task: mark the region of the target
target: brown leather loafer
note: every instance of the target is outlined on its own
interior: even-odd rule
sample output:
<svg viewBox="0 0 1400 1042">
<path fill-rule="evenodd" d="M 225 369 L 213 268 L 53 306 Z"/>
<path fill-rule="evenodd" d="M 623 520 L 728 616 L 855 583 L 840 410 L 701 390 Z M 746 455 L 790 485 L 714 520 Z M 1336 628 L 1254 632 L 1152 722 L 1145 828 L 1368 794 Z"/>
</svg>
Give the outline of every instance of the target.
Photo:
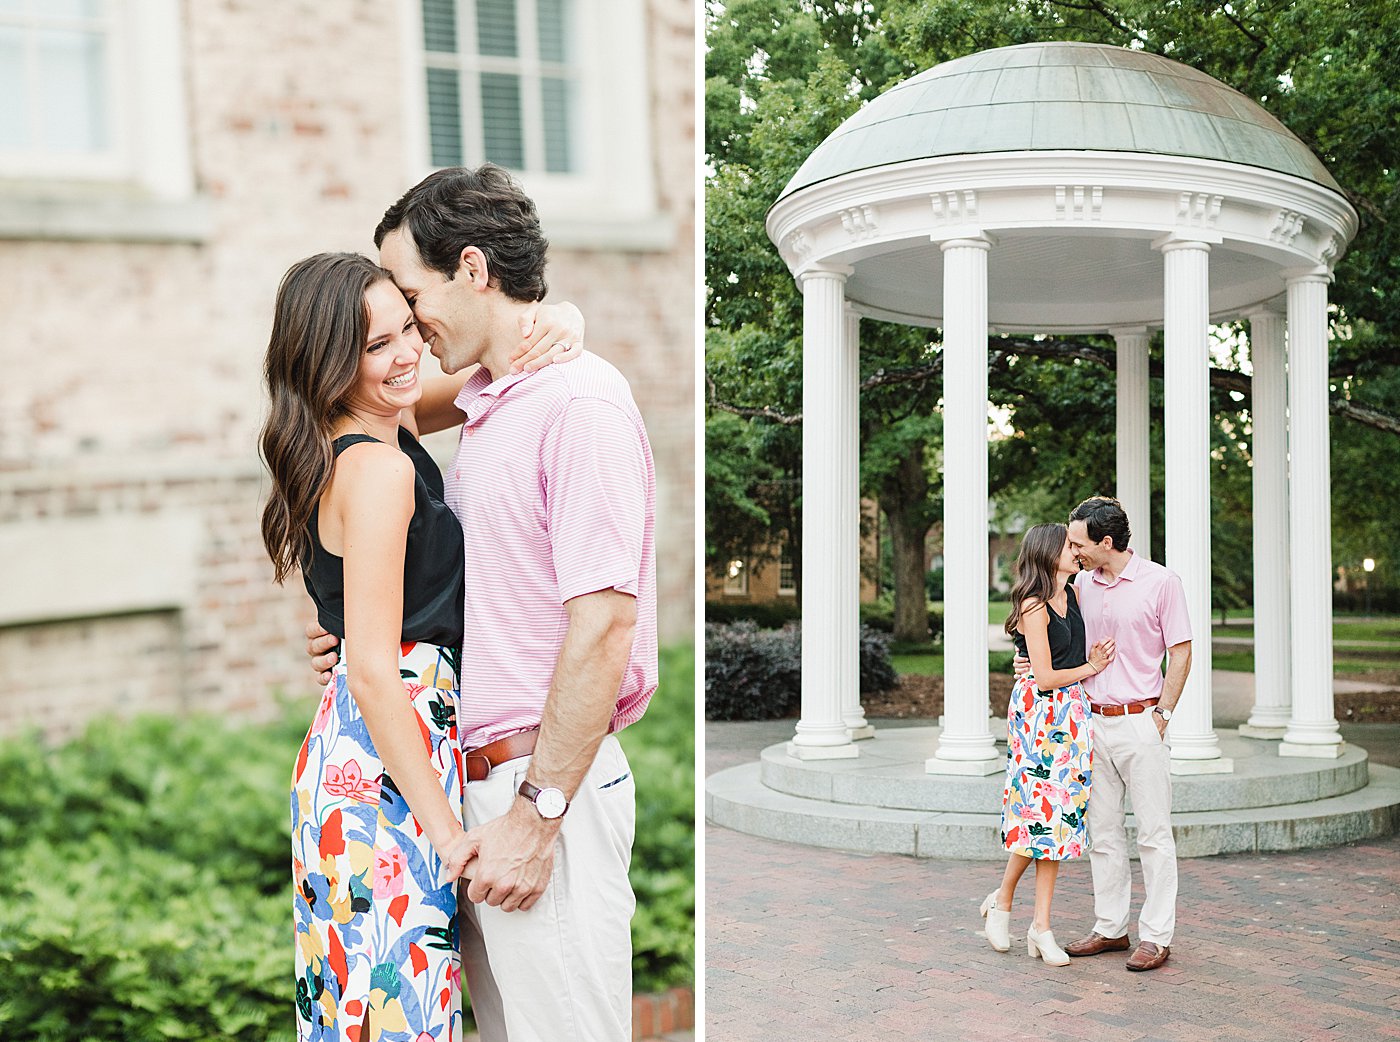
<svg viewBox="0 0 1400 1042">
<path fill-rule="evenodd" d="M 1091 956 L 1110 951 L 1127 951 L 1131 946 L 1127 935 L 1117 938 L 1106 938 L 1096 932 L 1092 932 L 1087 937 L 1071 943 L 1063 948 L 1068 955 L 1077 957 Z"/>
<path fill-rule="evenodd" d="M 1126 968 L 1131 971 L 1146 971 L 1154 969 L 1162 965 L 1168 958 L 1170 949 L 1151 942 L 1142 941 L 1137 947 L 1126 963 Z"/>
</svg>

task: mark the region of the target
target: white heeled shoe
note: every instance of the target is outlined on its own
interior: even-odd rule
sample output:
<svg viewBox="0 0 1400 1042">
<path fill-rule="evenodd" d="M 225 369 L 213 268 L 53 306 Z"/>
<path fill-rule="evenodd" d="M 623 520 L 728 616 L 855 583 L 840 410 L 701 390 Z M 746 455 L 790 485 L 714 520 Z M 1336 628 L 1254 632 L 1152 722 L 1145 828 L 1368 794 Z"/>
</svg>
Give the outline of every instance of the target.
<svg viewBox="0 0 1400 1042">
<path fill-rule="evenodd" d="M 1028 954 L 1032 957 L 1040 956 L 1047 965 L 1054 966 L 1064 966 L 1069 964 L 1071 957 L 1056 944 L 1052 931 L 1038 932 L 1032 927 L 1028 931 L 1027 938 Z"/>
<path fill-rule="evenodd" d="M 984 934 L 995 951 L 1002 952 L 1009 952 L 1011 943 L 1009 927 L 1010 912 L 998 909 L 995 904 L 999 891 L 993 891 L 982 903 L 980 911 L 986 922 Z"/>
</svg>

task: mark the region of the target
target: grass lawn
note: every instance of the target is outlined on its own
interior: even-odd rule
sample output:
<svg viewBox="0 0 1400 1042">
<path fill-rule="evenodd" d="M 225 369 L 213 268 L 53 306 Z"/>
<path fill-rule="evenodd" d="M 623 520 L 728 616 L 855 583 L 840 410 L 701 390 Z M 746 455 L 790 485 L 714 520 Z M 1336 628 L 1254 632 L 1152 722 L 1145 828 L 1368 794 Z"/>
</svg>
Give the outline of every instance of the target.
<svg viewBox="0 0 1400 1042">
<path fill-rule="evenodd" d="M 1333 623 L 1334 671 L 1340 675 L 1364 675 L 1374 671 L 1400 669 L 1400 615 L 1335 614 Z M 892 663 L 897 673 L 935 676 L 943 674 L 943 647 L 941 642 L 927 645 L 896 644 L 893 648 Z M 1216 644 L 1212 658 L 1213 669 L 1253 673 L 1253 649 L 1247 646 Z M 1253 636 L 1253 628 L 1252 621 L 1252 608 L 1227 611 L 1227 618 L 1235 620 L 1222 627 L 1214 616 L 1212 631 L 1214 636 L 1244 638 Z M 995 672 L 1009 672 L 1011 655 L 994 651 L 989 656 L 989 670 Z M 1005 618 L 1010 608 L 1008 601 L 991 601 L 989 605 L 989 623 L 995 625 Z M 946 605 L 935 601 L 935 607 L 946 615 Z M 1383 646 L 1354 646 L 1351 642 L 1364 642 Z"/>
</svg>

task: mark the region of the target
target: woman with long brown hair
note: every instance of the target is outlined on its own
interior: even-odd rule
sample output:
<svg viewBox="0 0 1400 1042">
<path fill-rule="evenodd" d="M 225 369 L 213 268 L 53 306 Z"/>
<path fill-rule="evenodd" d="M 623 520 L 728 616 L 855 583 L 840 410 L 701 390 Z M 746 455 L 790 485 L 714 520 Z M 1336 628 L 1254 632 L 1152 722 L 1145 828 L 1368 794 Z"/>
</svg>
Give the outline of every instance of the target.
<svg viewBox="0 0 1400 1042">
<path fill-rule="evenodd" d="M 1034 919 L 1027 935 L 1028 953 L 1052 965 L 1067 965 L 1070 959 L 1056 943 L 1050 928 L 1050 910 L 1060 861 L 1080 857 L 1085 849 L 1084 815 L 1091 787 L 1092 747 L 1089 703 L 1080 681 L 1101 671 L 1113 660 L 1115 649 L 1112 639 L 1096 644 L 1086 656 L 1084 627 L 1072 578 L 1080 570 L 1069 544 L 1067 526 L 1053 523 L 1033 526 L 1024 536 L 1016 564 L 1010 612 L 1003 628 L 1031 663 L 1031 672 L 1016 680 L 1008 709 L 1008 752 L 1001 827 L 1002 840 L 1010 853 L 1001 884 L 981 905 L 988 940 L 997 951 L 1010 950 L 1009 916 L 1016 886 L 1032 860 L 1037 865 Z"/>
<path fill-rule="evenodd" d="M 272 402 L 260 445 L 274 482 L 261 529 L 279 583 L 299 567 L 322 626 L 342 640 L 341 658 L 296 760 L 292 797 L 298 1037 L 375 1038 L 385 1031 L 446 1040 L 461 1032 L 456 883 L 471 853 L 462 822 L 462 754 L 457 735 L 457 674 L 463 635 L 463 532 L 443 498 L 443 478 L 417 437 L 462 422 L 453 401 L 469 374 L 422 380 L 418 371 L 424 344 L 410 307 L 385 270 L 358 254 L 320 254 L 293 265 L 280 285 L 264 371 Z M 571 305 L 541 307 L 517 365 L 582 336 L 581 317 Z"/>
</svg>

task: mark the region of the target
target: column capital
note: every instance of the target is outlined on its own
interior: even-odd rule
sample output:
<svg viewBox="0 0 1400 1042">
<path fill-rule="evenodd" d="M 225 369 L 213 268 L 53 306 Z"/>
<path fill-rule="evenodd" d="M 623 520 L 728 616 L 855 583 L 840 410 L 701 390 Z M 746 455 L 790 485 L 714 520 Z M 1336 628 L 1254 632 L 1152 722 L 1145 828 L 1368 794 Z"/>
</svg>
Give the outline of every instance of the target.
<svg viewBox="0 0 1400 1042">
<path fill-rule="evenodd" d="M 1212 245 L 1219 245 L 1224 239 L 1218 234 L 1199 235 L 1199 234 L 1188 235 L 1176 232 L 1170 232 L 1152 241 L 1152 248 L 1164 253 L 1180 250 L 1197 250 L 1208 253 Z"/>
<path fill-rule="evenodd" d="M 800 288 L 809 279 L 831 279 L 844 284 L 853 273 L 853 268 L 849 266 L 822 262 L 817 262 L 804 267 L 795 274 Z"/>
<path fill-rule="evenodd" d="M 1151 336 L 1151 327 L 1144 325 L 1138 325 L 1136 326 L 1121 326 L 1109 327 L 1107 330 L 1108 334 L 1116 340 L 1126 337 L 1133 336 Z"/>
<path fill-rule="evenodd" d="M 1280 273 L 1283 277 L 1286 285 L 1311 282 L 1329 284 L 1334 280 L 1334 275 L 1331 269 L 1324 265 L 1302 267 L 1282 269 Z"/>
<path fill-rule="evenodd" d="M 972 248 L 987 251 L 997 242 L 993 237 L 979 230 L 964 229 L 950 238 L 942 238 L 938 235 L 931 236 L 931 241 L 937 242 L 941 251 L 945 252 L 953 248 Z"/>
<path fill-rule="evenodd" d="M 1258 318 L 1264 319 L 1285 317 L 1286 307 L 1268 303 L 1260 303 L 1245 309 L 1239 313 L 1240 317 L 1252 321 Z"/>
</svg>

